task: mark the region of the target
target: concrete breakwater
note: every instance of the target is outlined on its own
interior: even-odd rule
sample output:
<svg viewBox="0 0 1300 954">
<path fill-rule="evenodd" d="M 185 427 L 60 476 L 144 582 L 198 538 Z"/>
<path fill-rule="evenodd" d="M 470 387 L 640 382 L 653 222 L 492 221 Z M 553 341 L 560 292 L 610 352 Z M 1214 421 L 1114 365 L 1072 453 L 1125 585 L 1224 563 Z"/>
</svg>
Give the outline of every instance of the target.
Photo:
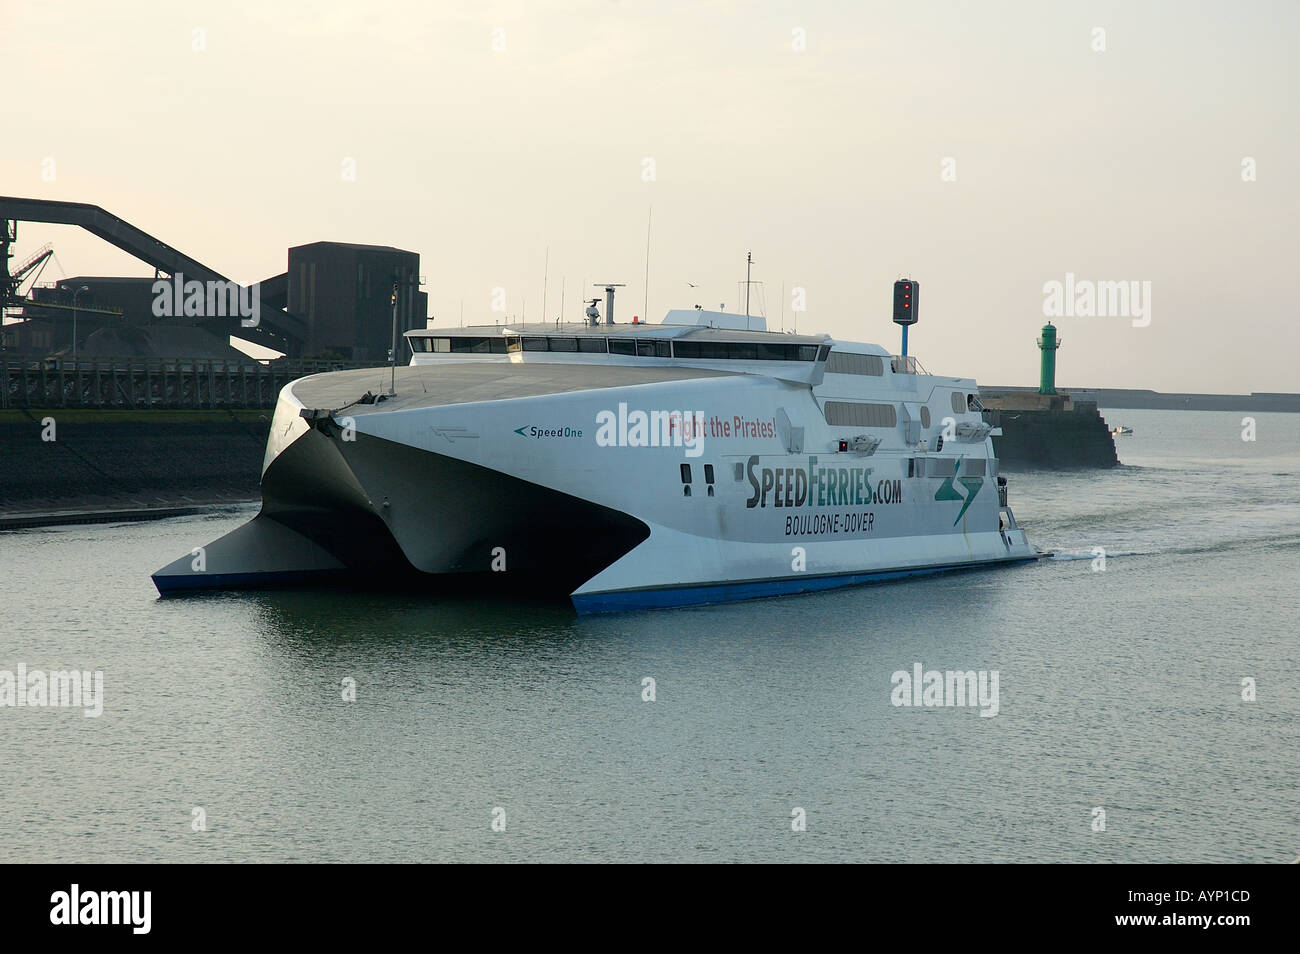
<svg viewBox="0 0 1300 954">
<path fill-rule="evenodd" d="M 269 428 L 269 411 L 104 411 L 61 409 L 25 409 L 0 412 L 0 518 L 35 512 L 81 510 L 92 516 L 101 511 L 172 510 L 194 504 L 254 500 L 259 496 L 260 469 Z"/>
<path fill-rule="evenodd" d="M 1094 401 L 1076 401 L 1068 394 L 1042 395 L 1035 393 L 1005 393 L 981 391 L 981 399 L 985 408 L 984 417 L 987 422 L 1002 429 L 1002 434 L 993 438 L 995 452 L 1002 467 L 1011 470 L 1107 468 L 1117 466 L 1119 462 L 1112 436 Z"/>
</svg>

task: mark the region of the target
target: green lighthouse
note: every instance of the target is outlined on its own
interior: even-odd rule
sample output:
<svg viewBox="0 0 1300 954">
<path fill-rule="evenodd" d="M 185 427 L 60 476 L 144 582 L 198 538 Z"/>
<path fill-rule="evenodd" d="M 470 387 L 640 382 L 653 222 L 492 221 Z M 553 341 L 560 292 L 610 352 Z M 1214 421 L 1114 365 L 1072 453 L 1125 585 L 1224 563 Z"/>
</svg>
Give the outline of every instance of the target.
<svg viewBox="0 0 1300 954">
<path fill-rule="evenodd" d="M 1037 393 L 1048 395 L 1053 395 L 1057 393 L 1054 386 L 1056 357 L 1056 351 L 1060 346 L 1055 327 L 1049 321 L 1042 329 L 1038 344 L 1041 354 L 1040 386 Z"/>
</svg>

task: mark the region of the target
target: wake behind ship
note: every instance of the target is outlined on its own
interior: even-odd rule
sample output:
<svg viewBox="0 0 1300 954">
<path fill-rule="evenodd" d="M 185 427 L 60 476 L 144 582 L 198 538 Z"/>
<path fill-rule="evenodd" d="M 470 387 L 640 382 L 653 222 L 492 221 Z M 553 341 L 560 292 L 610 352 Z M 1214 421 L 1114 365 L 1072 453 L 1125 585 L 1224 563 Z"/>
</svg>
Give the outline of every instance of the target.
<svg viewBox="0 0 1300 954">
<path fill-rule="evenodd" d="M 873 345 L 766 331 L 762 319 L 697 310 L 669 312 L 662 324 L 601 324 L 589 308 L 590 322 L 413 330 L 405 336 L 414 356 L 407 367 L 321 373 L 288 384 L 280 394 L 264 459 L 261 512 L 251 522 L 154 573 L 159 592 L 309 583 L 413 586 L 421 589 L 569 598 L 579 613 L 683 605 L 785 594 L 1037 558 L 1008 505 L 974 380 L 927 375 L 913 359 Z"/>
</svg>

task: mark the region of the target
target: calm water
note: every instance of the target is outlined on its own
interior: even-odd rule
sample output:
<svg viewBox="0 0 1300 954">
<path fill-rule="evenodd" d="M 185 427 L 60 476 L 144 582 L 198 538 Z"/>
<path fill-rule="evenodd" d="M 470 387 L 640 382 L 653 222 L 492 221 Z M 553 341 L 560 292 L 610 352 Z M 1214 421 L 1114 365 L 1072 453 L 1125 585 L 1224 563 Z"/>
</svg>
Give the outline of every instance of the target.
<svg viewBox="0 0 1300 954">
<path fill-rule="evenodd" d="M 0 708 L 2 861 L 814 860 L 871 861 L 1290 861 L 1300 854 L 1300 415 L 1257 414 L 1257 442 L 1241 441 L 1241 414 L 1120 410 L 1105 416 L 1137 430 L 1117 442 L 1125 467 L 1108 473 L 1011 475 L 1012 504 L 1035 544 L 1058 555 L 1037 565 L 735 605 L 579 619 L 561 608 L 318 592 L 243 593 L 158 600 L 148 576 L 157 567 L 240 524 L 253 512 L 0 534 L 4 606 L 0 667 L 103 669 L 104 715 L 86 719 L 79 709 Z M 998 670 L 999 714 L 985 719 L 976 708 L 894 707 L 891 674 L 920 662 L 927 669 Z M 1242 677 L 1257 680 L 1257 701 L 1242 701 Z M 341 700 L 343 678 L 356 679 L 356 702 Z M 193 808 L 205 809 L 207 831 L 191 831 Z M 807 831 L 791 831 L 793 809 L 805 809 Z M 645 676 L 656 680 L 656 701 L 641 700 Z M 1092 831 L 1094 807 L 1105 808 L 1106 831 Z M 1105 572 L 1093 572 L 1095 547 L 1107 550 Z M 493 809 L 505 809 L 505 831 L 492 831 Z"/>
</svg>

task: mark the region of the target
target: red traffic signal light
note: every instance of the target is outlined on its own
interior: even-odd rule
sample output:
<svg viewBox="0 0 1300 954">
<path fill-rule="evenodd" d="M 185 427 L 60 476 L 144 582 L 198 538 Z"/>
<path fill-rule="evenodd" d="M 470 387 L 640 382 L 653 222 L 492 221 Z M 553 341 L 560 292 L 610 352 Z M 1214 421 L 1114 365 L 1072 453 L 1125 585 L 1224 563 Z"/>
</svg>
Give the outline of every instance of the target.
<svg viewBox="0 0 1300 954">
<path fill-rule="evenodd" d="M 914 324 L 918 320 L 917 311 L 919 300 L 919 284 L 913 280 L 897 280 L 894 285 L 894 296 L 893 321 L 902 325 Z"/>
</svg>

